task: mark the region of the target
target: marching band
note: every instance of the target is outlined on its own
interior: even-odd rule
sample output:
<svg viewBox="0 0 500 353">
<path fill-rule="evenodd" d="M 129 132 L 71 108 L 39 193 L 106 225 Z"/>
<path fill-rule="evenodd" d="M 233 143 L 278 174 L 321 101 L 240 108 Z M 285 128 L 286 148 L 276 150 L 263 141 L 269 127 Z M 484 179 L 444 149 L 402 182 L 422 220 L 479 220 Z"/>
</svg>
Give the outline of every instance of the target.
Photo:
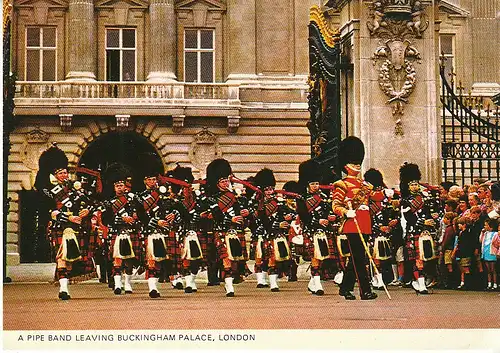
<svg viewBox="0 0 500 353">
<path fill-rule="evenodd" d="M 379 171 L 371 168 L 361 177 L 360 170 L 365 155 L 362 140 L 351 136 L 343 140 L 339 147 L 339 164 L 346 177 L 333 181 L 315 160 L 304 161 L 299 167 L 299 180 L 285 183 L 282 190 L 276 189 L 276 181 L 272 170 L 264 168 L 247 180 L 240 180 L 233 175 L 230 163 L 224 159 L 216 159 L 207 166 L 205 180 L 194 180 L 191 168 L 178 166 L 166 174 L 156 158 L 145 156 L 144 191 L 132 193 L 132 174 L 127 166 L 117 163 L 108 166 L 103 174 L 104 184 L 99 173 L 80 167 L 72 180 L 68 173 L 68 158 L 55 144 L 42 154 L 35 188 L 45 195 L 50 207 L 51 220 L 47 229 L 56 264 L 55 280 L 59 282 L 59 299 L 70 300 L 68 280 L 78 281 L 96 277 L 96 267 L 102 283 L 106 281 L 116 295 L 133 294 L 132 275 L 145 273 L 151 299 L 161 297 L 158 285 L 162 278 L 170 280 L 172 286 L 189 294 L 197 292 L 196 275 L 207 269 L 208 285 L 224 284 L 226 297 L 236 296 L 235 286 L 252 273 L 247 264 L 248 259 L 255 260 L 254 271 L 258 287 L 275 293 L 280 291 L 279 280 L 297 281 L 297 268 L 301 260 L 310 262 L 310 278 L 306 290 L 317 296 L 324 295 L 323 280 L 333 280 L 340 285 L 339 294 L 347 300 L 357 299 L 352 290 L 357 280 L 361 300 L 378 298 L 374 290 L 387 289 L 386 284 L 398 285 L 405 281 L 419 294 L 429 294 L 427 279 L 437 277 L 439 252 L 437 244 L 452 218 L 442 212 L 445 207 L 440 188 L 419 182 L 421 175 L 417 164 L 405 163 L 400 169 L 401 192 L 387 188 Z M 498 203 L 492 202 L 483 212 L 498 217 Z M 453 246 L 448 245 L 444 250 L 449 258 Z"/>
</svg>

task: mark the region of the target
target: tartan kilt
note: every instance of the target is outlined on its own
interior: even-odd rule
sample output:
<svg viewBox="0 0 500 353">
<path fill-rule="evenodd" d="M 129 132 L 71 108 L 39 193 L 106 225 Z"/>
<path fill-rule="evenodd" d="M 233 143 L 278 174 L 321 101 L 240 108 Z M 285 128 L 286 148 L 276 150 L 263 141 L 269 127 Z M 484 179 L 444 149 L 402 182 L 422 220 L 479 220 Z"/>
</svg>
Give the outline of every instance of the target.
<svg viewBox="0 0 500 353">
<path fill-rule="evenodd" d="M 141 261 L 141 259 L 145 254 L 145 250 L 144 246 L 141 241 L 138 233 L 136 232 L 131 233 L 133 232 L 129 233 L 135 257 L 133 258 L 137 260 L 137 261 Z M 108 248 L 109 254 L 109 258 L 112 259 L 113 257 L 113 252 L 115 241 L 118 235 L 117 233 L 112 233 L 111 236 L 111 241 L 109 249 Z"/>
<path fill-rule="evenodd" d="M 201 247 L 203 257 L 202 262 L 202 263 L 206 263 L 206 259 L 208 258 L 208 248 L 209 244 L 213 244 L 214 240 L 214 236 L 212 232 L 207 232 L 203 231 L 201 232 L 197 232 Z"/>
<path fill-rule="evenodd" d="M 407 236 L 405 240 L 404 247 L 404 257 L 406 261 L 413 261 L 420 260 L 419 239 L 419 235 L 415 235 L 411 236 Z"/>
<path fill-rule="evenodd" d="M 228 257 L 228 255 L 225 238 L 226 232 L 218 231 L 214 231 L 214 240 L 216 245 L 217 253 L 218 258 L 223 259 Z M 242 256 L 244 257 L 244 261 L 248 260 L 248 254 L 246 246 L 246 241 L 244 231 L 238 230 L 237 233 L 241 246 L 242 250 Z"/>
<path fill-rule="evenodd" d="M 182 261 L 181 257 L 182 253 L 182 247 L 181 249 L 182 242 L 177 241 L 176 236 L 176 231 L 170 230 L 166 236 L 165 240 L 166 248 L 167 253 L 169 258 L 167 261 L 171 261 L 173 267 L 172 269 L 174 273 L 182 273 L 183 269 Z"/>
<path fill-rule="evenodd" d="M 92 237 L 88 236 L 88 232 L 80 230 L 81 231 L 75 232 L 77 235 L 78 244 L 82 258 L 79 260 L 73 262 L 72 270 L 68 274 L 69 278 L 91 274 L 95 272 L 94 262 L 92 261 L 93 253 L 95 249 L 95 240 L 93 244 L 91 241 Z M 52 251 L 51 252 L 51 261 L 56 262 L 57 258 L 56 254 L 58 253 L 59 249 L 62 245 L 63 237 L 63 229 L 51 229 L 50 234 Z"/>
<path fill-rule="evenodd" d="M 306 232 L 303 233 L 304 239 L 304 252 L 310 259 L 314 258 L 314 233 Z M 335 259 L 339 260 L 339 254 L 337 250 L 333 240 L 333 235 L 329 232 L 325 232 L 327 239 L 328 250 L 329 254 L 329 258 Z"/>
<path fill-rule="evenodd" d="M 271 244 L 272 243 L 267 240 L 262 240 L 261 244 L 262 260 L 263 261 L 269 259 L 272 253 L 271 250 Z M 258 243 L 258 239 L 256 239 L 251 241 L 251 244 L 249 258 L 252 260 L 256 260 L 257 249 Z"/>
</svg>

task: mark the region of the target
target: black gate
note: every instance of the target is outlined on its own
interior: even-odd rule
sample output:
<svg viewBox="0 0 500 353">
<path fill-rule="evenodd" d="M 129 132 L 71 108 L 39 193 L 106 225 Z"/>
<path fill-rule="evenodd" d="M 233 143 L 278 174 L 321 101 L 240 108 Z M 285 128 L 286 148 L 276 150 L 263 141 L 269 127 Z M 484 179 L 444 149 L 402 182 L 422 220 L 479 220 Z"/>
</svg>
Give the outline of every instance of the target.
<svg viewBox="0 0 500 353">
<path fill-rule="evenodd" d="M 442 138 L 443 180 L 452 181 L 461 185 L 472 184 L 474 179 L 478 178 L 498 180 L 500 176 L 500 132 L 498 107 L 492 109 L 488 106 L 484 106 L 482 101 L 470 95 L 463 95 L 463 88 L 460 82 L 456 87 L 453 72 L 449 83 L 445 74 L 444 58 L 441 60 L 440 71 L 442 86 L 441 98 L 442 108 Z"/>
<path fill-rule="evenodd" d="M 342 55 L 342 49 L 339 33 L 330 30 L 319 7 L 313 6 L 310 13 L 309 34 L 309 93 L 308 98 L 310 117 L 307 125 L 311 135 L 311 157 L 326 167 L 334 170 L 337 175 L 341 175 L 337 163 L 338 145 L 341 140 L 342 116 L 342 110 L 347 114 L 348 86 L 347 72 L 352 69 L 352 64 L 348 63 L 348 59 Z M 346 74 L 345 79 L 342 79 L 342 73 Z M 344 107 L 342 102 L 344 97 Z"/>
</svg>

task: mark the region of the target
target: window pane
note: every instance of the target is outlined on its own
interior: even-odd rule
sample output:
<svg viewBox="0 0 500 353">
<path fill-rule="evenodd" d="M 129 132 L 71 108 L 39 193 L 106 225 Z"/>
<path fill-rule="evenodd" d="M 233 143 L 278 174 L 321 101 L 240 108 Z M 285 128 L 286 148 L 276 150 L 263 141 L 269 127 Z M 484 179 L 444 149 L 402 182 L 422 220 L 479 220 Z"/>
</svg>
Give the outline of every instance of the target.
<svg viewBox="0 0 500 353">
<path fill-rule="evenodd" d="M 185 55 L 185 82 L 196 82 L 198 73 L 197 72 L 197 53 L 193 52 L 186 52 Z"/>
<path fill-rule="evenodd" d="M 116 50 L 107 50 L 106 53 L 107 66 L 106 67 L 106 80 L 109 81 L 119 81 L 120 79 L 120 51 Z"/>
<path fill-rule="evenodd" d="M 55 50 L 44 50 L 43 53 L 43 81 L 55 81 L 56 68 L 55 67 Z"/>
<path fill-rule="evenodd" d="M 39 50 L 28 50 L 27 52 L 26 63 L 26 67 L 27 75 L 26 80 L 29 81 L 38 81 L 40 80 L 39 73 L 40 66 L 39 57 Z"/>
<path fill-rule="evenodd" d="M 211 31 L 201 31 L 201 48 L 206 49 L 213 49 L 213 31 L 209 30 Z"/>
<path fill-rule="evenodd" d="M 34 46 L 39 47 L 40 45 L 40 28 L 27 28 L 27 46 Z"/>
<path fill-rule="evenodd" d="M 122 34 L 123 46 L 125 48 L 135 48 L 135 29 L 124 29 Z"/>
<path fill-rule="evenodd" d="M 441 37 L 440 35 L 441 52 L 444 52 L 444 54 L 453 54 L 453 43 L 452 45 L 453 40 L 453 36 L 449 35 L 442 35 Z"/>
<path fill-rule="evenodd" d="M 191 48 L 189 49 L 197 48 L 197 31 L 195 30 L 186 30 L 185 33 L 185 48 Z"/>
<path fill-rule="evenodd" d="M 56 29 L 54 28 L 44 28 L 43 31 L 43 46 L 46 47 L 56 47 Z"/>
<path fill-rule="evenodd" d="M 201 82 L 212 82 L 214 81 L 213 76 L 213 53 L 211 52 L 202 52 L 201 55 Z"/>
<path fill-rule="evenodd" d="M 120 47 L 119 46 L 119 30 L 117 29 L 109 29 L 111 30 L 107 30 L 107 47 L 114 48 Z"/>
<path fill-rule="evenodd" d="M 124 50 L 123 53 L 123 57 L 122 80 L 125 81 L 135 81 L 135 51 L 129 50 Z"/>
</svg>

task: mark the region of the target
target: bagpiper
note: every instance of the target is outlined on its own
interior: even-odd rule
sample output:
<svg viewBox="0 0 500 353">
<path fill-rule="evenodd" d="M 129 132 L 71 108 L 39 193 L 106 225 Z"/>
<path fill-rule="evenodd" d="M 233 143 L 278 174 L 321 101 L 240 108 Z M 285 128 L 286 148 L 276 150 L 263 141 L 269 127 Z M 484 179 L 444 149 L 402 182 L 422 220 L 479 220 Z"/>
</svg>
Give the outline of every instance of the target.
<svg viewBox="0 0 500 353">
<path fill-rule="evenodd" d="M 95 272 L 92 261 L 87 251 L 89 247 L 90 215 L 93 210 L 93 203 L 80 181 L 71 181 L 68 172 L 68 160 L 64 152 L 54 143 L 49 149 L 43 152 L 39 160 L 39 170 L 37 174 L 35 185 L 36 189 L 48 197 L 52 205 L 50 213 L 51 219 L 48 226 L 48 236 L 55 255 L 56 267 L 55 278 L 59 283 L 59 297 L 62 301 L 70 299 L 68 286 L 70 278 L 80 277 L 82 279 L 89 279 Z"/>
<path fill-rule="evenodd" d="M 146 189 L 139 193 L 138 196 L 147 217 L 147 222 L 145 222 L 141 231 L 141 237 L 145 242 L 145 264 L 140 264 L 146 266 L 146 278 L 148 282 L 149 298 L 159 298 L 160 294 L 157 287 L 161 268 L 167 258 L 167 253 L 165 239 L 166 235 L 163 231 L 168 224 L 167 220 L 157 217 L 159 208 L 160 198 L 166 193 L 167 189 L 163 186 L 160 188 L 158 184 L 157 178 L 163 171 L 163 167 L 156 157 L 148 155 L 143 156 L 144 162 L 144 176 L 143 181 Z"/>
<path fill-rule="evenodd" d="M 226 297 L 234 297 L 234 289 L 233 284 L 235 276 L 239 276 L 240 262 L 246 263 L 247 257 L 243 226 L 245 217 L 248 217 L 249 211 L 241 207 L 237 200 L 236 194 L 231 191 L 231 186 L 230 177 L 232 173 L 231 167 L 228 161 L 224 159 L 216 159 L 209 164 L 206 171 L 207 183 L 207 191 L 210 196 L 210 207 L 209 211 L 211 216 L 214 221 L 214 240 L 216 245 L 218 256 L 222 262 L 223 269 L 222 273 L 225 283 Z"/>
<path fill-rule="evenodd" d="M 301 257 L 304 251 L 304 240 L 301 226 L 297 211 L 297 201 L 296 203 L 297 196 L 300 196 L 301 190 L 299 184 L 295 181 L 288 181 L 283 186 L 283 197 L 285 201 L 280 207 L 278 213 L 279 211 L 278 219 L 282 219 L 289 223 L 288 232 L 288 240 L 290 247 L 290 256 L 288 274 L 288 282 L 294 282 L 298 280 L 297 275 L 298 266 L 300 263 Z"/>
<path fill-rule="evenodd" d="M 114 196 L 102 203 L 102 219 L 104 224 L 108 227 L 109 235 L 111 235 L 110 248 L 109 247 L 110 255 L 113 259 L 113 265 L 114 293 L 119 296 L 122 292 L 122 273 L 124 273 L 124 282 L 123 289 L 126 294 L 130 294 L 133 292 L 131 280 L 134 267 L 139 267 L 143 249 L 139 233 L 141 226 L 141 219 L 144 223 L 145 217 L 144 210 L 140 201 L 136 194 L 130 192 L 131 188 L 130 181 L 131 173 L 129 168 L 124 165 L 118 163 L 114 163 L 107 168 L 105 172 L 105 178 L 107 182 L 107 188 L 112 187 L 114 191 Z"/>
<path fill-rule="evenodd" d="M 424 260 L 434 257 L 433 242 L 431 234 L 437 229 L 437 223 L 429 212 L 430 208 L 426 204 L 427 195 L 424 191 L 424 187 L 420 185 L 421 174 L 418 165 L 410 163 L 406 163 L 401 166 L 399 171 L 400 177 L 400 188 L 402 196 L 401 205 L 402 214 L 406 222 L 405 242 L 404 253 L 405 260 L 411 267 L 413 278 L 411 285 L 417 294 L 428 294 L 423 270 L 424 266 Z"/>
<path fill-rule="evenodd" d="M 313 160 L 309 160 L 299 164 L 299 183 L 304 192 L 301 198 L 297 199 L 297 208 L 302 225 L 305 250 L 311 260 L 311 277 L 308 286 L 308 290 L 313 294 L 320 296 L 324 294 L 324 290 L 321 281 L 321 267 L 322 261 L 329 258 L 333 252 L 332 248 L 333 242 L 331 235 L 328 231 L 329 222 L 328 218 L 331 213 L 331 208 L 327 200 L 327 196 L 321 192 L 320 186 L 321 174 L 319 164 Z"/>
<path fill-rule="evenodd" d="M 350 136 L 341 141 L 338 152 L 339 158 L 339 166 L 348 176 L 334 183 L 335 188 L 333 196 L 332 207 L 335 214 L 340 217 L 344 217 L 344 221 L 341 227 L 340 232 L 346 235 L 350 251 L 350 255 L 347 261 L 342 282 L 340 286 L 339 294 L 348 300 L 355 300 L 356 296 L 352 293 L 356 278 L 360 289 L 360 296 L 362 300 L 369 300 L 377 298 L 377 294 L 372 292 L 366 267 L 366 257 L 367 253 L 366 241 L 372 232 L 372 227 L 369 208 L 369 200 L 381 201 L 384 196 L 382 192 L 374 192 L 372 186 L 364 181 L 360 176 L 361 165 L 365 154 L 363 142 L 358 137 Z"/>
</svg>

